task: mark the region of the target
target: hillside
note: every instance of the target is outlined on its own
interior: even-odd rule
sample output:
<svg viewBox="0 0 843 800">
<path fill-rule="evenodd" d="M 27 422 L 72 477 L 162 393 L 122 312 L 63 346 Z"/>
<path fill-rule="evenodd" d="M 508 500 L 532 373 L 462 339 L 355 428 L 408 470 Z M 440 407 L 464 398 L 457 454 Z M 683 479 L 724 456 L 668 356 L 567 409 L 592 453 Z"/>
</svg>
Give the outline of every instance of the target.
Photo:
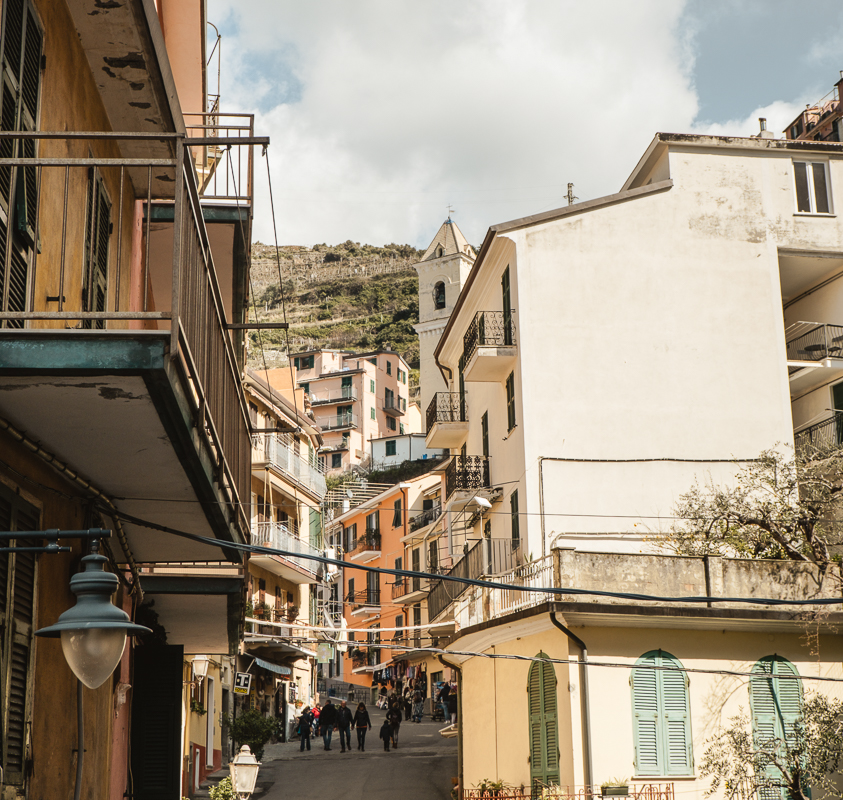
<svg viewBox="0 0 843 800">
<path fill-rule="evenodd" d="M 283 321 L 279 266 L 286 304 L 290 348 L 293 352 L 316 346 L 357 350 L 369 350 L 388 346 L 400 353 L 412 368 L 411 377 L 414 386 L 418 364 L 418 338 L 412 326 L 418 319 L 418 278 L 412 266 L 423 253 L 410 246 L 393 244 L 377 247 L 348 241 L 338 245 L 316 245 L 312 248 L 288 246 L 280 248 L 276 257 L 275 247 L 255 242 L 252 252 L 252 288 L 257 301 L 252 320 L 262 322 Z M 269 368 L 287 364 L 285 332 L 279 331 L 250 332 L 249 366 L 262 369 L 264 356 Z"/>
</svg>

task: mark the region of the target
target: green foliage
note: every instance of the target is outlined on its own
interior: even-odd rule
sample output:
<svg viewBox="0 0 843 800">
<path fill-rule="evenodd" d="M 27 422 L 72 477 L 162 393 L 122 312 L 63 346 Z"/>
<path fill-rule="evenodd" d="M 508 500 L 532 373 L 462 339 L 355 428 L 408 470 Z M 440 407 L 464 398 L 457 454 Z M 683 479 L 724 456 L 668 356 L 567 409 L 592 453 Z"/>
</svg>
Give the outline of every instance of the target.
<svg viewBox="0 0 843 800">
<path fill-rule="evenodd" d="M 200 716 L 204 715 L 208 712 L 203 705 L 194 699 L 191 699 L 190 704 L 190 710 L 200 715 Z"/>
<path fill-rule="evenodd" d="M 676 521 L 667 535 L 660 538 L 664 547 L 683 555 L 701 555 L 712 554 L 754 558 L 775 558 L 816 563 L 825 570 L 832 558 L 830 549 L 841 543 L 840 515 L 843 503 L 843 450 L 836 449 L 829 451 L 807 450 L 795 454 L 773 450 L 764 450 L 756 460 L 746 463 L 736 462 L 736 479 L 732 485 L 697 484 L 681 497 L 675 509 Z"/>
<path fill-rule="evenodd" d="M 388 483 L 392 484 L 411 479 L 429 472 L 433 467 L 440 462 L 437 460 L 428 459 L 416 461 L 404 461 L 400 465 L 387 469 L 376 471 L 372 471 L 368 476 L 368 480 L 377 483 Z"/>
<path fill-rule="evenodd" d="M 496 797 L 507 789 L 511 787 L 502 780 L 493 781 L 489 779 L 483 779 L 473 787 L 480 792 L 482 797 Z"/>
<path fill-rule="evenodd" d="M 230 776 L 228 776 L 220 781 L 216 786 L 210 788 L 209 792 L 211 800 L 238 800 L 233 789 Z"/>
<path fill-rule="evenodd" d="M 239 715 L 235 718 L 230 715 L 223 715 L 223 724 L 229 728 L 232 738 L 239 745 L 247 744 L 258 761 L 262 759 L 264 747 L 274 734 L 276 725 L 275 720 L 265 716 L 255 709 L 251 709 Z"/>
<path fill-rule="evenodd" d="M 788 740 L 773 738 L 759 741 L 752 735 L 749 718 L 742 712 L 730 719 L 728 727 L 706 742 L 707 747 L 700 769 L 701 776 L 711 778 L 709 797 L 722 789 L 727 800 L 743 800 L 764 796 L 777 796 L 782 792 L 794 800 L 807 800 L 806 787 L 810 787 L 812 800 L 839 797 L 836 787 L 843 774 L 843 702 L 813 693 L 804 702 L 802 720 L 789 732 Z"/>
<path fill-rule="evenodd" d="M 618 778 L 614 777 L 606 780 L 601 783 L 601 788 L 616 787 L 627 787 L 629 784 L 629 778 Z"/>
</svg>

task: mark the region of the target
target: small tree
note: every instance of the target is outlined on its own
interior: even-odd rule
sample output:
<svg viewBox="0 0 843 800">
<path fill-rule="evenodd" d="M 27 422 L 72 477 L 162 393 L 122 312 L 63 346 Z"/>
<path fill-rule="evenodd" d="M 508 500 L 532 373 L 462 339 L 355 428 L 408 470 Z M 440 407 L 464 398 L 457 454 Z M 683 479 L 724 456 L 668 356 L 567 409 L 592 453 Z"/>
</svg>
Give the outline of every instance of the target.
<svg viewBox="0 0 843 800">
<path fill-rule="evenodd" d="M 229 715 L 224 715 L 223 724 L 228 727 L 235 742 L 239 745 L 248 744 L 257 761 L 261 761 L 263 754 L 264 747 L 274 734 L 276 729 L 276 724 L 274 719 L 266 717 L 255 709 L 251 709 L 234 718 Z"/>
<path fill-rule="evenodd" d="M 730 720 L 728 727 L 706 743 L 707 747 L 700 769 L 701 775 L 712 779 L 707 795 L 712 795 L 722 788 L 728 800 L 745 800 L 750 797 L 768 800 L 788 797 L 792 800 L 808 800 L 808 789 L 813 800 L 840 796 L 838 785 L 843 777 L 843 703 L 814 693 L 804 702 L 802 720 L 788 730 L 784 738 L 763 738 L 751 732 L 749 719 L 743 712 Z"/>
<path fill-rule="evenodd" d="M 796 455 L 775 450 L 763 450 L 759 458 L 740 467 L 733 485 L 697 484 L 680 498 L 675 510 L 677 520 L 663 540 L 665 546 L 682 555 L 732 555 L 740 557 L 788 559 L 815 563 L 824 571 L 832 559 L 831 548 L 840 543 L 840 522 L 843 505 L 843 449 L 824 450 L 802 449 Z"/>
</svg>

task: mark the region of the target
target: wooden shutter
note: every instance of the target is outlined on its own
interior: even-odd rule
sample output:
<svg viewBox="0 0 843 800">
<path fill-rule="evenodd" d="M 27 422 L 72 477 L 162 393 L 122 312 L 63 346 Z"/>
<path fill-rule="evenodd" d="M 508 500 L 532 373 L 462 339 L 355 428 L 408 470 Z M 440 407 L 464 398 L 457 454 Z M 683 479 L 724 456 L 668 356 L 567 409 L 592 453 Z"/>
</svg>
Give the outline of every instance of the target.
<svg viewBox="0 0 843 800">
<path fill-rule="evenodd" d="M 502 284 L 502 297 L 503 319 L 504 330 L 503 335 L 503 341 L 504 345 L 512 345 L 511 321 L 512 317 L 510 279 L 510 271 L 508 265 L 503 273 L 501 282 Z"/>
<path fill-rule="evenodd" d="M 16 553 L 0 555 L 0 667 L 0 698 L 3 710 L 0 761 L 8 785 L 23 785 L 26 763 L 28 757 L 27 724 L 31 717 L 31 686 L 36 603 L 36 558 L 34 553 Z M 0 487 L 0 530 L 9 531 L 40 530 L 39 511 L 4 487 Z"/>
<path fill-rule="evenodd" d="M 556 697 L 556 679 L 553 664 L 546 662 L 533 662 L 528 675 L 528 693 L 531 781 L 534 791 L 537 785 L 560 784 L 558 720 Z M 544 652 L 540 652 L 535 658 L 549 658 Z"/>
<path fill-rule="evenodd" d="M 85 268 L 83 278 L 83 306 L 87 312 L 106 312 L 108 273 L 109 244 L 111 224 L 111 208 L 102 179 L 96 170 L 91 170 L 88 189 L 85 258 Z M 82 323 L 84 328 L 104 329 L 106 325 L 104 320 L 86 320 Z"/>
<path fill-rule="evenodd" d="M 512 430 L 516 424 L 515 398 L 514 381 L 514 372 L 509 374 L 506 380 L 506 396 L 507 410 L 508 430 Z"/>
<path fill-rule="evenodd" d="M 655 658 L 645 656 L 638 660 L 642 667 L 634 670 L 631 677 L 632 685 L 634 738 L 635 758 L 635 774 L 639 776 L 654 776 L 661 774 L 659 755 L 658 729 L 659 725 L 658 691 L 656 670 L 645 668 L 655 664 Z"/>
<path fill-rule="evenodd" d="M 687 775 L 692 774 L 692 744 L 690 740 L 690 716 L 688 704 L 688 681 L 686 673 L 678 671 L 681 666 L 677 660 L 662 655 L 661 666 L 676 666 L 677 671 L 663 670 L 659 672 L 663 705 L 663 724 L 665 735 L 664 759 L 666 776 Z"/>
</svg>

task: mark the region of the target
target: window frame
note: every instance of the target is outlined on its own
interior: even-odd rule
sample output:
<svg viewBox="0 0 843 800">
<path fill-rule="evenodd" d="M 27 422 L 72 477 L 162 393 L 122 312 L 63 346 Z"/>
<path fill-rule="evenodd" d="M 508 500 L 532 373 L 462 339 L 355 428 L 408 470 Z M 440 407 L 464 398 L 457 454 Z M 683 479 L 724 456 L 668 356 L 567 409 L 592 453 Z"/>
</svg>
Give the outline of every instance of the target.
<svg viewBox="0 0 843 800">
<path fill-rule="evenodd" d="M 395 440 L 388 440 L 385 444 L 385 456 L 393 456 L 397 455 L 397 444 Z"/>
<path fill-rule="evenodd" d="M 793 177 L 792 181 L 795 211 L 793 215 L 830 217 L 835 216 L 831 188 L 829 162 L 823 159 L 793 159 L 791 163 L 793 168 Z M 817 195 L 814 177 L 814 165 L 822 166 L 824 175 L 826 200 L 828 211 L 817 211 Z M 797 183 L 797 164 L 804 165 L 807 184 L 808 200 L 810 208 L 806 210 L 799 208 L 800 199 Z"/>
<path fill-rule="evenodd" d="M 506 397 L 507 419 L 508 426 L 507 433 L 511 432 L 517 426 L 516 415 L 515 397 L 514 374 L 514 370 L 506 377 Z"/>
</svg>

